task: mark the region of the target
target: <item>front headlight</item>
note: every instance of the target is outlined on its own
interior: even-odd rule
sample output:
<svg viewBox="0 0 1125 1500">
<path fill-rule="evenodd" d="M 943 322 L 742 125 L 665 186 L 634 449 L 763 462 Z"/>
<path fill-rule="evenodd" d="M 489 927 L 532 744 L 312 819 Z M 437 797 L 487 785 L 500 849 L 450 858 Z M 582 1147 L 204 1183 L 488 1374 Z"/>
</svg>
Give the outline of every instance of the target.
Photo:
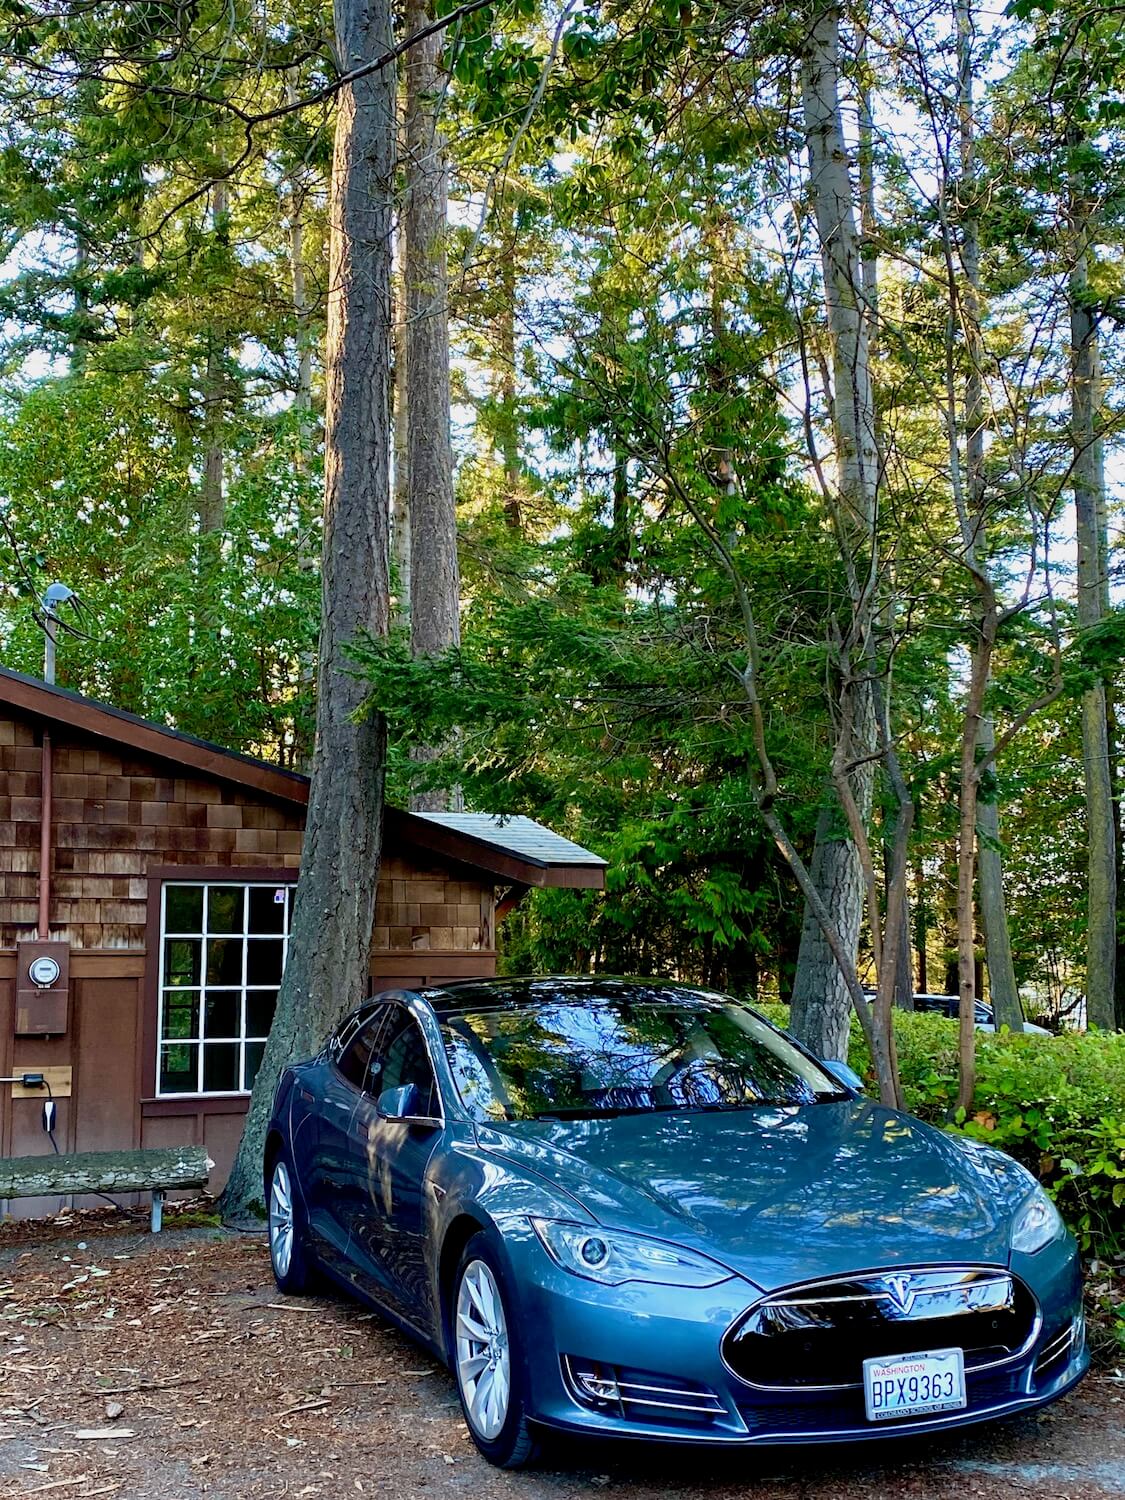
<svg viewBox="0 0 1125 1500">
<path fill-rule="evenodd" d="M 1028 1254 L 1034 1254 L 1063 1235 L 1065 1231 L 1065 1225 L 1054 1204 L 1041 1187 L 1037 1186 L 1014 1215 L 1011 1236 L 1011 1247 L 1013 1251 Z"/>
<path fill-rule="evenodd" d="M 567 1222 L 531 1218 L 531 1223 L 549 1255 L 562 1267 L 573 1274 L 607 1285 L 636 1281 L 695 1288 L 712 1286 L 730 1278 L 733 1273 L 701 1254 L 666 1242 L 627 1233 Z"/>
</svg>

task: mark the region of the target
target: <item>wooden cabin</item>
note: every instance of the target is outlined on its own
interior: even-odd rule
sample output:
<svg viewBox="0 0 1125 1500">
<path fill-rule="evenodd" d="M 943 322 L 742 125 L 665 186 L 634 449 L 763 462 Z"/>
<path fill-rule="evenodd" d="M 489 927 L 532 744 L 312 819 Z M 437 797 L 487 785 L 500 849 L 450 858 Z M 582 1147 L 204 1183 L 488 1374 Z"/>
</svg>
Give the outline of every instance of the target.
<svg viewBox="0 0 1125 1500">
<path fill-rule="evenodd" d="M 307 778 L 223 749 L 35 679 L 0 669 L 0 1076 L 44 1070 L 58 1105 L 56 1137 L 63 1152 L 186 1144 L 202 1144 L 215 1162 L 211 1188 L 221 1188 L 236 1149 L 250 1089 L 271 1020 L 285 955 L 308 793 Z M 470 814 L 412 814 L 388 808 L 373 937 L 372 991 L 495 974 L 497 912 L 534 886 L 603 887 L 604 861 L 529 819 Z M 0 1083 L 0 1157 L 51 1151 L 41 1120 L 42 1092 Z M 52 1211 L 58 1204 L 12 1204 L 20 1213 Z"/>
</svg>

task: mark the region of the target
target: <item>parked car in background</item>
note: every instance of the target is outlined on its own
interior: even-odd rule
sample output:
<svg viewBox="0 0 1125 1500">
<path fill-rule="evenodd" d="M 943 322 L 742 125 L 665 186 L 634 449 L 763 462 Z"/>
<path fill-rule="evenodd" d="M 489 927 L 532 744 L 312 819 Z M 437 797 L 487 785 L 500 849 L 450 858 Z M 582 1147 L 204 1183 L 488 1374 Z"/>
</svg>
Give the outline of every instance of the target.
<svg viewBox="0 0 1125 1500">
<path fill-rule="evenodd" d="M 933 994 L 914 994 L 913 999 L 915 1011 L 942 1015 L 954 1020 L 959 1018 L 959 999 L 958 995 Z M 980 1000 L 975 1000 L 975 1028 L 981 1031 L 996 1031 L 994 1012 L 990 1005 Z M 1024 1032 L 1044 1036 L 1054 1035 L 1049 1030 L 1025 1019 L 1023 1025 Z"/>
<path fill-rule="evenodd" d="M 451 1366 L 470 1436 L 487 1460 L 512 1468 L 530 1459 L 541 1431 L 701 1443 L 808 1444 L 929 1432 L 1037 1408 L 1070 1390 L 1088 1368 L 1076 1245 L 1036 1180 L 1008 1156 L 863 1098 L 848 1068 L 819 1061 L 748 1008 L 719 994 L 661 981 L 539 978 L 473 982 L 373 999 L 344 1021 L 317 1057 L 286 1070 L 277 1091 L 264 1157 L 272 1264 L 282 1292 L 300 1292 L 316 1267 L 388 1317 Z"/>
</svg>

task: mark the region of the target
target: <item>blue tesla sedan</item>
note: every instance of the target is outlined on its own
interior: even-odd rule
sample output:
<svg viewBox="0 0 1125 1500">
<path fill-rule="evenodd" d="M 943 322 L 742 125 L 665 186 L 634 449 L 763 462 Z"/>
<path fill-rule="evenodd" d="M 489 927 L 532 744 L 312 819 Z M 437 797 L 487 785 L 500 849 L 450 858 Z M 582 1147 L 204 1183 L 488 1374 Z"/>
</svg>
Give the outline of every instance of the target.
<svg viewBox="0 0 1125 1500">
<path fill-rule="evenodd" d="M 347 1017 L 317 1057 L 288 1069 L 279 1084 L 264 1156 L 271 1257 L 279 1288 L 298 1293 L 318 1268 L 407 1331 L 452 1367 L 469 1433 L 486 1459 L 509 1468 L 528 1461 L 541 1429 L 702 1443 L 810 1443 L 929 1432 L 1039 1407 L 1071 1389 L 1087 1368 L 1077 1247 L 1035 1179 L 1011 1159 L 864 1098 L 848 1069 L 820 1062 L 750 1009 L 719 994 L 661 981 L 534 977 L 381 995 Z"/>
</svg>

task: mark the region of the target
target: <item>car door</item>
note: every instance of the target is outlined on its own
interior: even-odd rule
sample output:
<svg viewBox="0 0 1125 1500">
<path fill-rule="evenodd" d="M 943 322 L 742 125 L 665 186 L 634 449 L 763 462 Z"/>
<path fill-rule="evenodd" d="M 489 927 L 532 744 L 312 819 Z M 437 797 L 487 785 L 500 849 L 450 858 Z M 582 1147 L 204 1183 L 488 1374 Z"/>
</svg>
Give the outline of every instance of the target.
<svg viewBox="0 0 1125 1500">
<path fill-rule="evenodd" d="M 330 1044 L 324 1068 L 306 1197 L 311 1229 L 317 1241 L 316 1250 L 331 1270 L 346 1274 L 350 1228 L 349 1199 L 353 1190 L 352 1135 L 353 1116 L 360 1101 L 374 1046 L 386 1019 L 388 1007 L 383 1006 L 363 1019 L 344 1026 Z"/>
<path fill-rule="evenodd" d="M 440 1120 L 442 1111 L 437 1082 L 420 1026 L 404 1008 L 395 1005 L 372 1053 L 366 1085 L 352 1120 L 351 1155 L 359 1173 L 351 1223 L 351 1256 L 367 1279 L 373 1295 L 422 1332 L 434 1331 L 426 1250 L 430 1204 L 425 1174 L 443 1133 L 439 1124 L 421 1122 Z M 378 1097 L 382 1091 L 412 1085 L 417 1091 L 417 1120 L 387 1119 L 378 1110 Z"/>
</svg>

